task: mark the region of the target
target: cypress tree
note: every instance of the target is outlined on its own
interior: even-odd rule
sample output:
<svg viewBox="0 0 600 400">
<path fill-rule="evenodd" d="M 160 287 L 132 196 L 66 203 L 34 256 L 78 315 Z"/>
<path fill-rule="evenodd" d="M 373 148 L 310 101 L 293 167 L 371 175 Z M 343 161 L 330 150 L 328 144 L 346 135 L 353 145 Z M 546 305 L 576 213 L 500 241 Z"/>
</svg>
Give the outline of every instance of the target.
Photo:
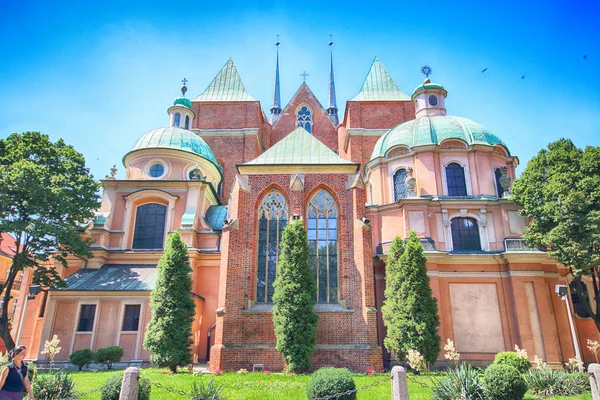
<svg viewBox="0 0 600 400">
<path fill-rule="evenodd" d="M 192 343 L 192 326 L 195 310 L 195 305 L 190 295 L 192 287 L 191 271 L 187 248 L 181 237 L 179 232 L 174 232 L 168 238 L 165 251 L 158 264 L 158 276 L 155 287 L 151 293 L 151 301 L 152 317 L 148 325 L 144 340 L 144 347 L 151 352 L 151 362 L 158 367 L 168 367 L 175 374 L 177 367 L 190 364 L 190 347 Z"/>
<path fill-rule="evenodd" d="M 440 351 L 439 320 L 437 300 L 432 295 L 429 277 L 427 276 L 426 261 L 423 248 L 416 233 L 412 230 L 405 246 L 399 236 L 395 239 L 390 250 L 386 267 L 386 286 L 384 303 L 382 307 L 382 313 L 387 332 L 384 344 L 388 350 L 402 358 L 406 357 L 408 350 L 413 349 L 418 350 L 430 366 L 434 363 Z"/>
<path fill-rule="evenodd" d="M 312 272 L 308 264 L 308 246 L 307 233 L 301 221 L 296 221 L 285 228 L 282 237 L 277 279 L 274 283 L 273 308 L 273 320 L 277 342 L 276 347 L 285 361 L 287 370 L 293 373 L 304 372 L 311 368 L 311 357 L 315 348 L 315 340 L 317 328 L 318 316 L 313 310 L 315 303 L 313 297 L 316 292 L 316 286 Z"/>
</svg>

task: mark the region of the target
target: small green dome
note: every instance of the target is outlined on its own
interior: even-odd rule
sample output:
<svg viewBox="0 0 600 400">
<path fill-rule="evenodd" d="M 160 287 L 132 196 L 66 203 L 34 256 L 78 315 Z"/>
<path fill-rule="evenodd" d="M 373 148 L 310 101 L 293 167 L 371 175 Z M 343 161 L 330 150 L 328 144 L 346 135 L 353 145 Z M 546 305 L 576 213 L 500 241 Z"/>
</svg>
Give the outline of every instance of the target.
<svg viewBox="0 0 600 400">
<path fill-rule="evenodd" d="M 388 150 L 397 146 L 405 146 L 409 148 L 426 145 L 439 144 L 444 141 L 450 139 L 456 139 L 464 141 L 469 145 L 480 144 L 492 146 L 497 145 L 502 145 L 510 155 L 508 148 L 500 138 L 487 128 L 473 121 L 466 118 L 451 116 L 427 116 L 402 123 L 393 128 L 380 137 L 375 146 L 371 157 L 371 161 L 379 157 L 384 157 Z"/>
<path fill-rule="evenodd" d="M 440 84 L 434 83 L 426 82 L 416 87 L 411 97 L 414 99 L 415 95 L 419 92 L 430 89 L 441 90 L 447 93 L 446 89 Z"/>
<path fill-rule="evenodd" d="M 191 100 L 185 97 L 179 97 L 181 98 L 177 98 L 174 102 L 174 105 L 181 105 L 190 109 L 191 109 L 191 104 L 192 106 Z"/>
<path fill-rule="evenodd" d="M 131 149 L 125 156 L 123 160 L 131 153 L 136 151 L 148 149 L 159 148 L 178 150 L 195 154 L 200 156 L 211 162 L 218 168 L 216 159 L 211 149 L 202 138 L 188 130 L 176 127 L 163 128 L 155 129 L 145 134 L 135 143 Z"/>
</svg>

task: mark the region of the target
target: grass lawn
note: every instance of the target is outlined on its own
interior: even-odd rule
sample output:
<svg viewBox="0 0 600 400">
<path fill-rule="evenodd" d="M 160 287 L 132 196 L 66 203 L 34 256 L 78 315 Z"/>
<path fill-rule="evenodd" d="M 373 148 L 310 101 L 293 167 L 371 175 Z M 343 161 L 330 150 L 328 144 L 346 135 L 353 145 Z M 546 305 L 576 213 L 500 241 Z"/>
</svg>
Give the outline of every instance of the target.
<svg viewBox="0 0 600 400">
<path fill-rule="evenodd" d="M 167 374 L 166 370 L 152 369 L 144 369 L 141 376 L 154 382 L 188 392 L 194 380 L 202 380 L 206 383 L 213 378 L 217 384 L 227 386 L 222 393 L 226 400 L 276 400 L 281 399 L 306 400 L 306 394 L 305 387 L 309 377 L 305 375 L 293 376 L 286 376 L 279 374 L 264 375 L 260 373 L 251 373 L 240 375 L 236 373 L 227 373 L 217 376 L 208 375 L 194 376 L 186 371 L 175 375 Z M 72 372 L 71 375 L 76 383 L 75 387 L 80 392 L 87 392 L 105 383 L 114 372 L 101 371 L 99 372 Z M 359 392 L 357 400 L 380 400 L 391 399 L 391 380 L 373 387 Z M 432 391 L 409 380 L 409 391 L 411 400 L 430 400 L 432 396 Z M 186 399 L 186 397 L 170 393 L 163 389 L 152 387 L 151 399 L 170 400 Z M 356 374 L 355 381 L 358 388 L 379 381 L 388 375 L 380 374 L 369 376 Z M 554 397 L 553 400 L 591 400 L 591 393 L 582 396 L 570 397 Z M 415 377 L 411 375 L 412 379 L 431 385 L 430 379 L 423 376 Z M 95 393 L 82 398 L 82 400 L 100 400 L 100 393 Z"/>
</svg>

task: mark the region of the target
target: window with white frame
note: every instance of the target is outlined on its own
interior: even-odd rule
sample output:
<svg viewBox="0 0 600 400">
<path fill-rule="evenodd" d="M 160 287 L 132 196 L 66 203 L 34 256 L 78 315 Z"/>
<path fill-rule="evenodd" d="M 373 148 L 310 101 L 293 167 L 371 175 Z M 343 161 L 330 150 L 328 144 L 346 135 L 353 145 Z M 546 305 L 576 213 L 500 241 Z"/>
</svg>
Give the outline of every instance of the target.
<svg viewBox="0 0 600 400">
<path fill-rule="evenodd" d="M 394 189 L 394 198 L 396 202 L 397 202 L 404 198 L 408 197 L 408 188 L 406 183 L 407 173 L 407 169 L 401 168 L 396 171 L 393 177 Z"/>
<path fill-rule="evenodd" d="M 460 164 L 456 163 L 451 163 L 447 165 L 445 170 L 446 174 L 446 180 L 448 192 L 448 196 L 467 196 L 467 192 L 465 174 L 465 170 Z"/>
<path fill-rule="evenodd" d="M 132 247 L 134 249 L 163 249 L 167 208 L 164 204 L 150 203 L 137 207 L 134 233 Z"/>
</svg>

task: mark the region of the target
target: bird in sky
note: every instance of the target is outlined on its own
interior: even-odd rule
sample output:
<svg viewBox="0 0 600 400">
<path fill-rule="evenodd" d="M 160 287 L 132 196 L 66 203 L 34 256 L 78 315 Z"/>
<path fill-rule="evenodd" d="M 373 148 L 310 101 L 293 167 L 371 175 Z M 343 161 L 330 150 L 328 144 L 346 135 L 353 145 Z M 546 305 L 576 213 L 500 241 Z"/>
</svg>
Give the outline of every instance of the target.
<svg viewBox="0 0 600 400">
<path fill-rule="evenodd" d="M 486 71 L 487 71 L 488 68 L 487 67 L 480 72 L 483 73 Z"/>
<path fill-rule="evenodd" d="M 587 60 L 587 55 L 584 55 L 583 58 Z"/>
<path fill-rule="evenodd" d="M 525 79 L 525 75 L 522 75 L 521 79 Z"/>
</svg>

